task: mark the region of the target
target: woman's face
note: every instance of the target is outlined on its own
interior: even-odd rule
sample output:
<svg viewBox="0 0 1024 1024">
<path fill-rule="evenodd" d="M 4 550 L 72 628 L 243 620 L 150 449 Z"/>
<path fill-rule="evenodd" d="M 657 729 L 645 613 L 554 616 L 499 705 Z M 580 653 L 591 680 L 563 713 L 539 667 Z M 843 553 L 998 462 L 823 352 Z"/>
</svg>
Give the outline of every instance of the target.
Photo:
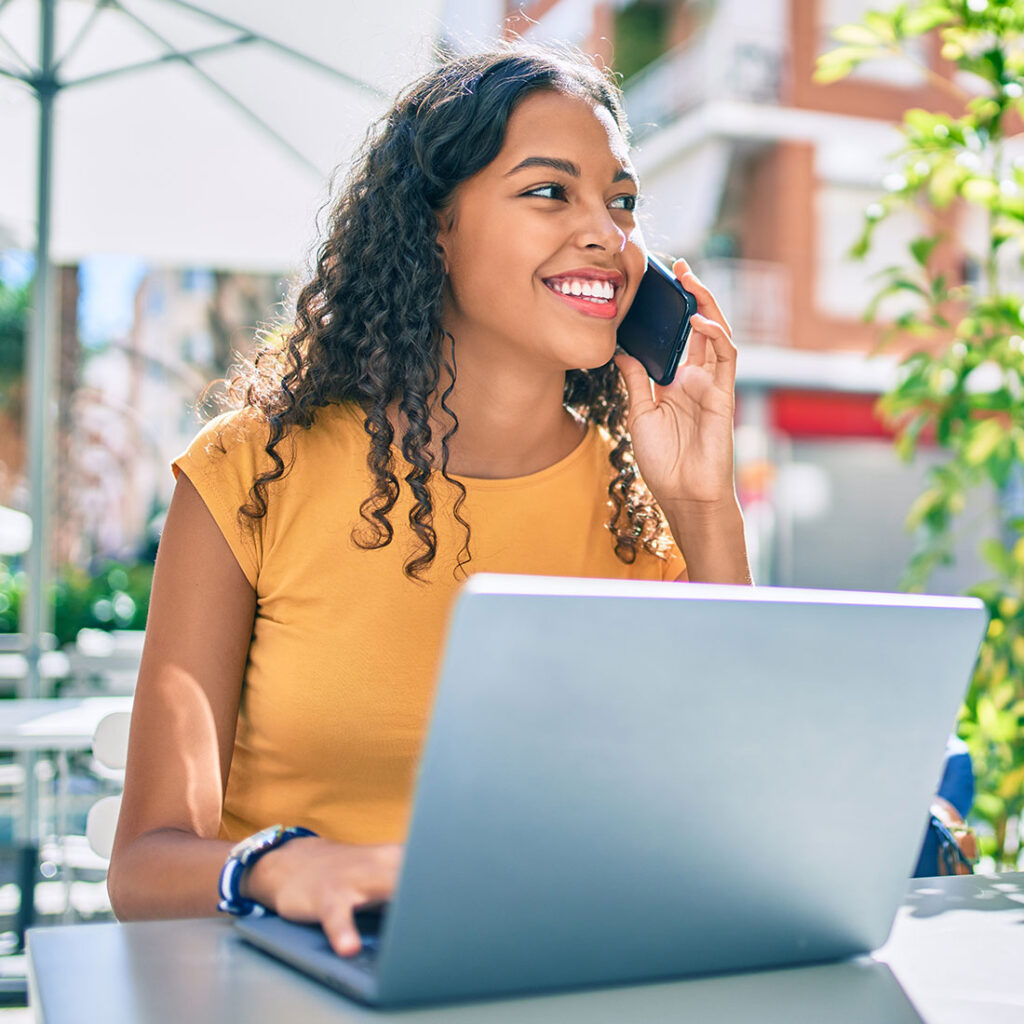
<svg viewBox="0 0 1024 1024">
<path fill-rule="evenodd" d="M 439 242 L 445 254 L 449 284 L 443 322 L 459 344 L 460 334 L 495 367 L 511 358 L 519 364 L 525 357 L 549 369 L 593 368 L 606 364 L 614 355 L 616 330 L 634 296 L 647 262 L 644 245 L 635 217 L 637 185 L 624 142 L 609 111 L 592 101 L 546 90 L 527 96 L 510 116 L 502 149 L 490 164 L 456 188 L 452 203 L 440 216 Z"/>
</svg>

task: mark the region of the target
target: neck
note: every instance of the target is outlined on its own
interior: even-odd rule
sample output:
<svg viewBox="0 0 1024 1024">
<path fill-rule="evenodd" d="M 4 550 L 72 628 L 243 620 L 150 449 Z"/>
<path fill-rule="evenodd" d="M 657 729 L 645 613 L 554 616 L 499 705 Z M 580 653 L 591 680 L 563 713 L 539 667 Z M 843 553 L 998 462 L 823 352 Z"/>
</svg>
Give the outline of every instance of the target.
<svg viewBox="0 0 1024 1024">
<path fill-rule="evenodd" d="M 497 358 L 497 346 L 456 344 L 457 372 L 455 386 L 444 402 L 458 418 L 459 428 L 449 442 L 449 475 L 496 479 L 518 477 L 537 472 L 563 459 L 579 444 L 586 430 L 563 406 L 565 371 L 557 366 L 536 367 Z M 441 438 L 452 428 L 451 418 L 441 409 L 440 396 L 452 381 L 444 370 L 438 394 L 431 396 L 432 448 L 438 470 L 441 464 Z M 397 400 L 388 411 L 399 438 L 405 428 L 405 418 L 399 414 Z M 444 339 L 446 359 L 451 364 L 451 342 Z"/>
</svg>

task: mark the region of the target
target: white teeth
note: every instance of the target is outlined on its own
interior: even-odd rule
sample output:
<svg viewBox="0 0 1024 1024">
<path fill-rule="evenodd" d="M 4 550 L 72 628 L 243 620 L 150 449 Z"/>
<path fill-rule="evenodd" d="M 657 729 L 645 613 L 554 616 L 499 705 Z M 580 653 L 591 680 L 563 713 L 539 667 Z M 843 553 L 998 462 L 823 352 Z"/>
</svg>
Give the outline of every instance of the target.
<svg viewBox="0 0 1024 1024">
<path fill-rule="evenodd" d="M 550 282 L 549 286 L 558 293 L 587 299 L 596 302 L 603 303 L 613 299 L 615 291 L 614 285 L 609 281 L 603 281 L 588 279 L 563 279 L 559 281 Z"/>
</svg>

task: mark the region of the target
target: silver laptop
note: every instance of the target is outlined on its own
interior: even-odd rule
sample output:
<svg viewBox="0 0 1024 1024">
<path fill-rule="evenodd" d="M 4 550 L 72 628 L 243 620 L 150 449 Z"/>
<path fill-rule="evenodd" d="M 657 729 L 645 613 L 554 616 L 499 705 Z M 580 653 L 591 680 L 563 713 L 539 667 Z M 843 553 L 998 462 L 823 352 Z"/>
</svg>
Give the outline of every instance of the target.
<svg viewBox="0 0 1024 1024">
<path fill-rule="evenodd" d="M 464 583 L 453 608 L 432 719 L 420 767 L 401 877 L 390 905 L 360 915 L 365 950 L 350 961 L 333 954 L 321 929 L 269 917 L 238 920 L 237 929 L 247 940 L 350 996 L 374 1005 L 407 1005 L 841 959 L 875 949 L 885 941 L 915 863 L 949 734 L 968 683 L 988 617 L 976 599 L 690 584 L 479 574 Z"/>
</svg>

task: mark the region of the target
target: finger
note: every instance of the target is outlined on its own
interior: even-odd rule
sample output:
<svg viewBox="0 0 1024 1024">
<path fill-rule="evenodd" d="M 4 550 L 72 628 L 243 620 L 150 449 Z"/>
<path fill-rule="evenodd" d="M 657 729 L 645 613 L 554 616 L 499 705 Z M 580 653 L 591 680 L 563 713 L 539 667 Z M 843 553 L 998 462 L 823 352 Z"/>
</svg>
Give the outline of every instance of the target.
<svg viewBox="0 0 1024 1024">
<path fill-rule="evenodd" d="M 694 329 L 693 333 L 702 338 L 705 349 L 709 342 L 715 358 L 714 369 L 714 380 L 717 386 L 730 386 L 734 383 L 736 372 L 737 350 L 726 329 L 722 324 L 699 314 L 694 314 L 692 321 Z"/>
<path fill-rule="evenodd" d="M 614 356 L 614 361 L 625 381 L 629 398 L 630 411 L 634 416 L 643 414 L 655 407 L 651 385 L 651 379 L 640 361 L 626 353 L 619 353 Z"/>
<path fill-rule="evenodd" d="M 356 956 L 361 950 L 362 941 L 354 923 L 353 912 L 353 905 L 350 900 L 340 897 L 326 909 L 321 919 L 321 926 L 335 952 L 344 957 Z"/>
<path fill-rule="evenodd" d="M 685 259 L 677 259 L 673 265 L 673 271 L 684 287 L 694 295 L 697 300 L 699 310 L 722 324 L 731 337 L 732 329 L 712 293 L 700 280 L 692 270 Z"/>
<path fill-rule="evenodd" d="M 707 337 L 699 328 L 697 324 L 693 322 L 697 315 L 691 318 L 691 330 L 687 345 L 685 363 L 691 365 L 703 365 L 707 358 Z"/>
</svg>

